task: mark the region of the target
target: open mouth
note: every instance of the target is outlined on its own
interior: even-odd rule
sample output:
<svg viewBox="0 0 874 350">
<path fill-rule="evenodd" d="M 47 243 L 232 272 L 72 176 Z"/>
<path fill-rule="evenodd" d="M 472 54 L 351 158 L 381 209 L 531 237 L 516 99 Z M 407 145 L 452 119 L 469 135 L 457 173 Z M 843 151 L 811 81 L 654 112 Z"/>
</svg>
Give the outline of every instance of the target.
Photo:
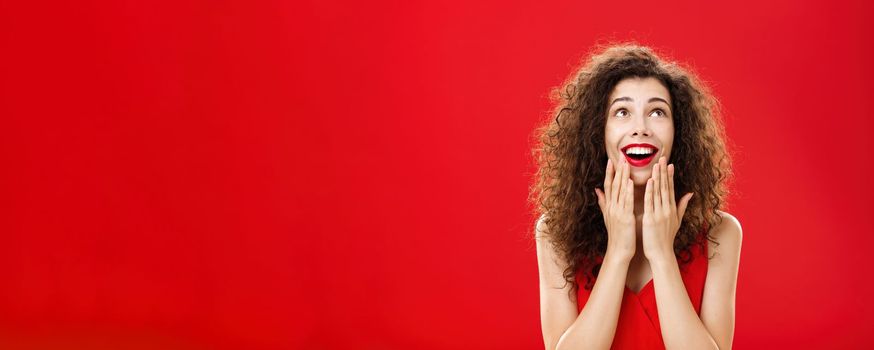
<svg viewBox="0 0 874 350">
<path fill-rule="evenodd" d="M 627 154 L 625 155 L 633 160 L 636 160 L 641 161 L 648 158 L 652 157 L 655 155 L 654 151 L 653 153 L 647 154 Z"/>
<path fill-rule="evenodd" d="M 646 166 L 654 159 L 658 152 L 658 149 L 651 145 L 647 144 L 635 144 L 624 147 L 623 153 L 630 165 L 640 167 Z"/>
</svg>

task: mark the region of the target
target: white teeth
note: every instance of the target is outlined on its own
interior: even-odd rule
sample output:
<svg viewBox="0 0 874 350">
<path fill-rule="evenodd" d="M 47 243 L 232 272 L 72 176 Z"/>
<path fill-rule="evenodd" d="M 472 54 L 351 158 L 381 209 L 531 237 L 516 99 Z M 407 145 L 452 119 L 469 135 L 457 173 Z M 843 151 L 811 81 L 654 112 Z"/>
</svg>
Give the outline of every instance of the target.
<svg viewBox="0 0 874 350">
<path fill-rule="evenodd" d="M 646 147 L 631 147 L 627 149 L 626 150 L 626 154 L 642 154 L 640 155 L 650 154 L 655 152 L 655 149 Z"/>
</svg>

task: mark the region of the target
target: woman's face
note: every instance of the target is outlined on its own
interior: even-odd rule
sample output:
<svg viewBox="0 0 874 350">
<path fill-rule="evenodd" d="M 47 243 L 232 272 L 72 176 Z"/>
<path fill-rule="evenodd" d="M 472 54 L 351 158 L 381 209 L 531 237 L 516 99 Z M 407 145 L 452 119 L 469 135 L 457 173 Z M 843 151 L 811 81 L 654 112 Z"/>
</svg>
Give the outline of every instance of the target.
<svg viewBox="0 0 874 350">
<path fill-rule="evenodd" d="M 630 174 L 635 186 L 645 186 L 647 180 L 651 177 L 653 165 L 657 164 L 659 157 L 664 156 L 669 164 L 674 134 L 673 113 L 669 91 L 660 81 L 652 77 L 644 78 L 631 77 L 621 80 L 614 88 L 608 100 L 608 105 L 605 130 L 605 142 L 607 153 L 613 164 L 618 166 L 624 158 L 630 165 Z"/>
</svg>

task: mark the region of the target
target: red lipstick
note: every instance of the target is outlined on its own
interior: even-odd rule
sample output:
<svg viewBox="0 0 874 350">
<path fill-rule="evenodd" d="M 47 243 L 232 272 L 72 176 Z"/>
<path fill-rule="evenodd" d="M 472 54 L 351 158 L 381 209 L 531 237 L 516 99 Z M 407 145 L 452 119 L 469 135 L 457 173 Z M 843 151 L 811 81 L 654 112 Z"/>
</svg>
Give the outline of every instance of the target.
<svg viewBox="0 0 874 350">
<path fill-rule="evenodd" d="M 648 165 L 656 156 L 658 152 L 658 148 L 650 144 L 644 143 L 636 143 L 632 144 L 629 144 L 621 148 L 622 153 L 625 158 L 631 166 L 639 167 L 643 167 Z M 626 153 L 626 150 L 632 147 L 638 147 L 649 148 L 653 150 L 651 153 L 644 158 L 638 159 L 633 158 Z"/>
</svg>

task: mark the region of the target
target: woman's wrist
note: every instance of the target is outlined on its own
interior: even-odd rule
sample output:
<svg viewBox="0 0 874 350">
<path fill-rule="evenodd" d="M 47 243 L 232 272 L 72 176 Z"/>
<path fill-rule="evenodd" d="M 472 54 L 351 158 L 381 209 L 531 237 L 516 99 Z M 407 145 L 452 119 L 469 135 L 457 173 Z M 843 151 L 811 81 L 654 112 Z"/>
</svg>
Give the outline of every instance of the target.
<svg viewBox="0 0 874 350">
<path fill-rule="evenodd" d="M 659 267 L 666 267 L 666 268 L 678 265 L 678 262 L 675 255 L 671 253 L 672 254 L 666 254 L 668 253 L 655 255 L 646 258 L 649 262 L 652 268 Z"/>
<path fill-rule="evenodd" d="M 613 248 L 608 247 L 607 251 L 603 260 L 602 264 L 612 263 L 629 264 L 634 255 L 634 252 L 625 249 Z"/>
</svg>

